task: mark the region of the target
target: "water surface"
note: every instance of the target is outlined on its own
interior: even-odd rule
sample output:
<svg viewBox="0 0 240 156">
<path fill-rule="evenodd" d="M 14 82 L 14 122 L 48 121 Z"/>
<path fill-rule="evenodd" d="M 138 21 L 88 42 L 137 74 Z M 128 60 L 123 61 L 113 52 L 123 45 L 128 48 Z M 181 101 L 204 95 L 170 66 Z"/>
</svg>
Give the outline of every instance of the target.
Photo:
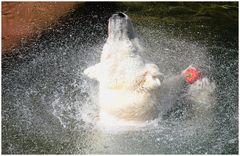
<svg viewBox="0 0 240 156">
<path fill-rule="evenodd" d="M 141 3 L 143 7 L 141 13 L 130 3 L 126 4 L 112 3 L 87 3 L 84 9 L 77 9 L 61 20 L 57 26 L 45 30 L 40 38 L 24 44 L 19 49 L 13 49 L 11 55 L 3 55 L 2 60 L 2 154 L 121 154 L 220 154 L 238 154 L 238 31 L 237 10 L 237 3 L 226 3 L 225 10 L 220 10 L 223 14 L 216 12 L 204 13 L 195 17 L 196 12 L 191 11 L 196 5 L 189 5 L 177 3 L 158 3 L 158 10 L 162 9 L 161 5 L 172 7 L 175 11 L 161 15 L 155 13 L 157 7 L 148 7 L 149 5 L 156 6 L 149 3 Z M 137 31 L 146 50 L 145 57 L 157 64 L 164 74 L 169 75 L 179 72 L 192 63 L 198 65 L 210 79 L 216 82 L 217 87 L 215 95 L 216 100 L 214 106 L 209 113 L 204 114 L 199 118 L 195 118 L 193 114 L 181 111 L 163 120 L 159 120 L 150 126 L 127 130 L 113 129 L 109 131 L 104 131 L 97 128 L 92 121 L 92 117 L 98 111 L 93 98 L 96 94 L 97 83 L 83 76 L 82 71 L 87 67 L 99 61 L 102 48 L 107 36 L 107 22 L 111 14 L 120 10 L 126 11 L 132 19 Z M 187 7 L 189 11 L 182 14 L 179 13 L 179 6 Z M 208 7 L 208 2 L 200 5 Z M 211 10 L 218 10 L 220 7 L 215 7 Z M 224 20 L 220 18 L 224 16 Z"/>
</svg>

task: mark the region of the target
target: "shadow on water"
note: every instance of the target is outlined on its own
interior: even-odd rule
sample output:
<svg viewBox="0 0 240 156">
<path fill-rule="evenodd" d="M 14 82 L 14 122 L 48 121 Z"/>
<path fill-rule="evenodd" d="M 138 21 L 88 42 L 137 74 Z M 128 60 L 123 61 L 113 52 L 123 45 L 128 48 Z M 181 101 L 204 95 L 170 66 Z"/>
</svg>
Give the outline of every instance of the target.
<svg viewBox="0 0 240 156">
<path fill-rule="evenodd" d="M 229 27 L 227 22 L 217 22 L 216 18 L 208 17 L 194 22 L 168 22 L 159 15 L 153 18 L 146 10 L 141 14 L 130 4 L 124 5 L 117 3 L 86 3 L 85 8 L 73 10 L 68 16 L 62 18 L 57 26 L 48 28 L 39 38 L 23 44 L 20 48 L 12 50 L 12 55 L 2 56 L 2 154 L 39 154 L 43 153 L 80 154 L 108 154 L 121 154 L 125 153 L 132 154 L 166 154 L 175 153 L 179 154 L 196 153 L 214 153 L 238 154 L 238 26 L 237 21 Z M 170 74 L 178 72 L 185 68 L 192 63 L 201 66 L 217 84 L 216 103 L 212 113 L 198 123 L 192 120 L 171 118 L 161 122 L 157 126 L 152 128 L 111 134 L 98 131 L 91 122 L 87 122 L 85 117 L 91 115 L 98 110 L 89 97 L 96 88 L 91 87 L 97 83 L 87 79 L 82 74 L 83 69 L 99 61 L 101 50 L 107 36 L 107 21 L 111 14 L 120 10 L 127 10 L 135 25 L 138 33 L 148 52 L 146 58 L 155 62 L 160 68 L 163 73 Z"/>
</svg>

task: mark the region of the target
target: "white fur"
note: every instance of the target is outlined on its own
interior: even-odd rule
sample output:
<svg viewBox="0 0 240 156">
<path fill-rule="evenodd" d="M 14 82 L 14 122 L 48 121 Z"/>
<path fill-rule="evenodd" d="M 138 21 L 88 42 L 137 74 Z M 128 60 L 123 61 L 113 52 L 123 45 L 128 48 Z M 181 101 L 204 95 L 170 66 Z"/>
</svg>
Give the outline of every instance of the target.
<svg viewBox="0 0 240 156">
<path fill-rule="evenodd" d="M 127 32 L 129 34 L 124 34 L 126 31 L 117 32 L 119 28 L 109 27 L 109 35 L 108 39 L 103 48 L 101 58 L 101 62 L 84 70 L 84 74 L 91 78 L 99 81 L 99 94 L 100 120 L 106 119 L 106 116 L 112 116 L 118 119 L 117 121 L 135 123 L 143 122 L 147 120 L 151 120 L 156 116 L 155 107 L 157 102 L 157 92 L 161 84 L 160 76 L 162 76 L 158 68 L 155 64 L 146 64 L 142 57 L 139 54 L 143 51 L 138 42 L 138 38 L 134 38 L 130 39 L 128 35 L 136 36 L 134 32 Z M 132 31 L 134 31 L 130 21 L 126 15 L 126 19 L 110 19 L 109 23 L 114 22 L 119 22 L 119 20 L 125 20 L 120 28 L 127 29 L 130 27 Z M 112 34 L 114 33 L 118 35 Z"/>
</svg>

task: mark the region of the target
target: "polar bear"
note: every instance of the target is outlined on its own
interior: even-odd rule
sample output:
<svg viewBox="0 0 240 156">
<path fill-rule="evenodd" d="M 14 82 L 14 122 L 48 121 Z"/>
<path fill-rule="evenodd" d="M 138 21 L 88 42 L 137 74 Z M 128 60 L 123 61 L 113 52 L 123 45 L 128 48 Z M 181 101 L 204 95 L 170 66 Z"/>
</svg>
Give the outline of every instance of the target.
<svg viewBox="0 0 240 156">
<path fill-rule="evenodd" d="M 161 100 L 161 92 L 164 92 L 168 89 L 161 89 L 169 86 L 163 84 L 164 77 L 155 63 L 149 63 L 140 55 L 144 52 L 139 43 L 139 40 L 129 17 L 125 14 L 120 12 L 112 15 L 109 20 L 108 27 L 108 37 L 101 54 L 100 63 L 92 66 L 84 70 L 84 74 L 90 78 L 99 81 L 99 93 L 98 97 L 99 115 L 100 122 L 128 125 L 137 125 L 156 118 L 158 116 L 159 112 L 157 108 Z M 184 77 L 184 74 L 180 74 L 165 84 L 175 84 L 171 86 L 174 88 L 181 88 Z"/>
</svg>

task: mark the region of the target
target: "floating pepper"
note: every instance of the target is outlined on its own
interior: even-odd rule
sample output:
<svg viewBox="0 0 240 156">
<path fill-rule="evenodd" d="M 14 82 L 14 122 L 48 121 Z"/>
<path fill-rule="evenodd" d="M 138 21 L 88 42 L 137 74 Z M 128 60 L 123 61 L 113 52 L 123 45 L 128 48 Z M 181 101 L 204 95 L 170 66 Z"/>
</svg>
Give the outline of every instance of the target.
<svg viewBox="0 0 240 156">
<path fill-rule="evenodd" d="M 200 78 L 200 71 L 197 69 L 193 67 L 190 67 L 190 68 L 186 70 L 183 74 L 185 75 L 185 80 L 188 84 L 192 84 Z"/>
</svg>

